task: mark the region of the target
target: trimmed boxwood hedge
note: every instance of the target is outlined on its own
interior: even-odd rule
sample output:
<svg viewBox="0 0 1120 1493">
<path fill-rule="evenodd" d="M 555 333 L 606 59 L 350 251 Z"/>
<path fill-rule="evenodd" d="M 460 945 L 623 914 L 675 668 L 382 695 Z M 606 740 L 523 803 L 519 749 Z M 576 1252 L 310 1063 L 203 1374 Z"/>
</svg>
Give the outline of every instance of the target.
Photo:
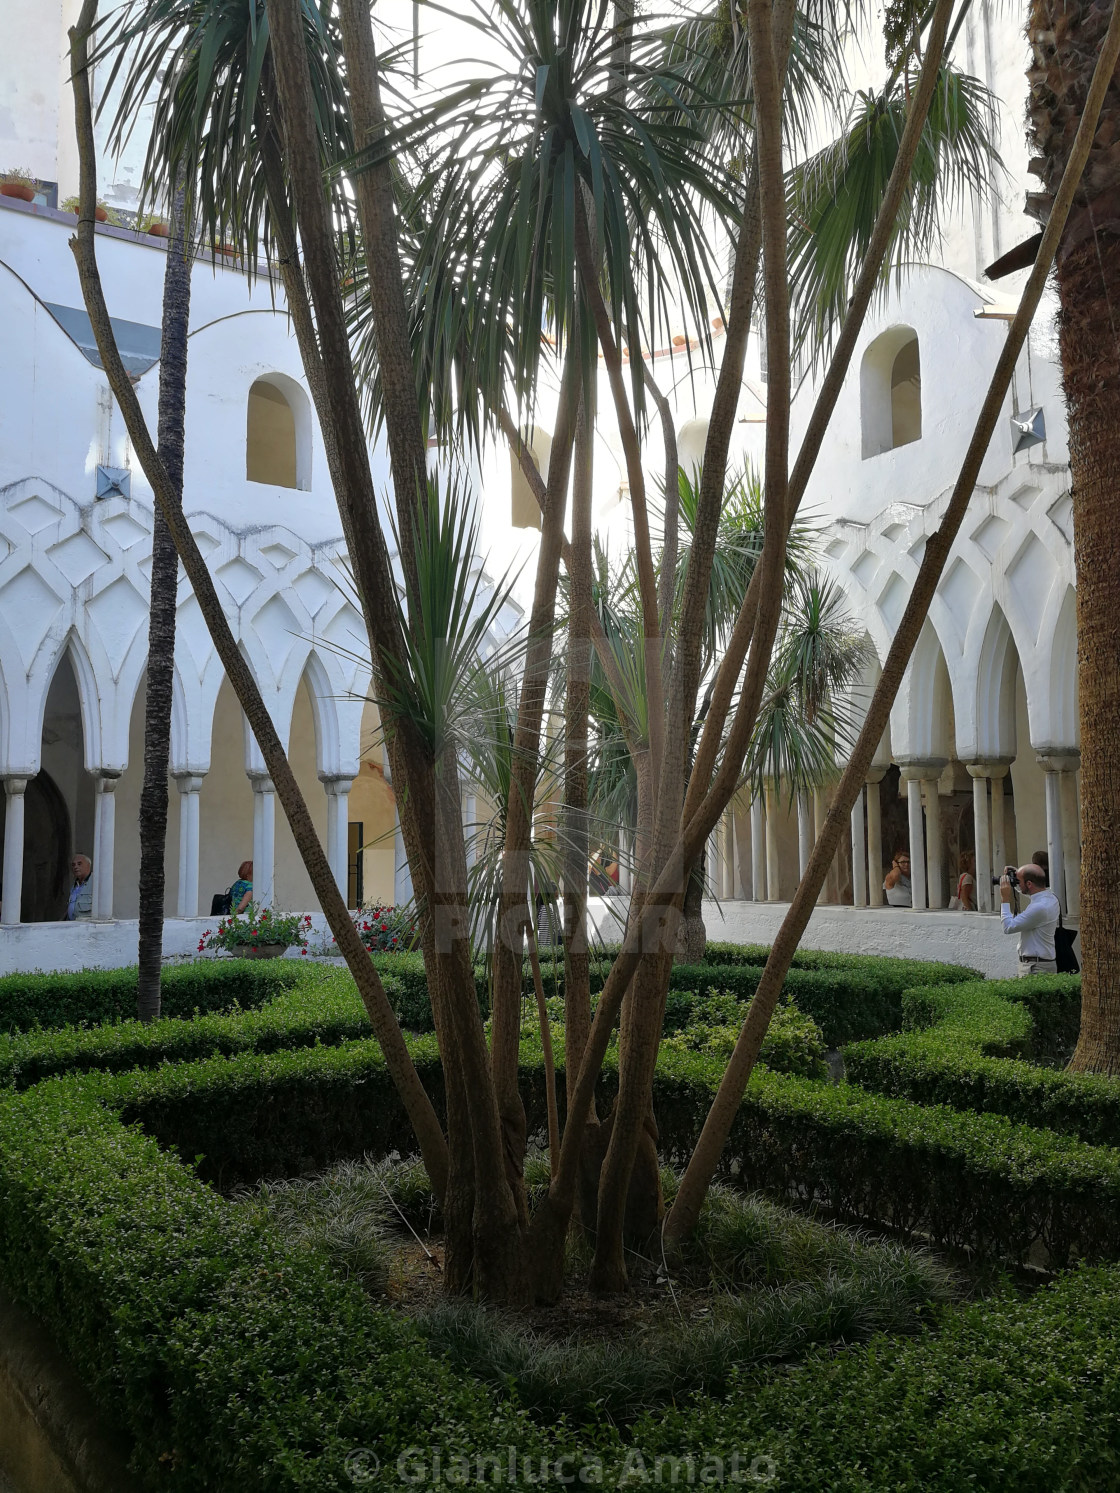
<svg viewBox="0 0 1120 1493">
<path fill-rule="evenodd" d="M 906 992 L 903 998 L 907 1026 L 923 1028 L 844 1048 L 847 1077 L 866 1090 L 923 1103 L 1000 1115 L 1074 1136 L 1094 1145 L 1120 1146 L 1120 1080 L 1065 1072 L 1017 1059 L 1015 1055 L 1046 1058 L 1068 1047 L 1080 1014 L 1080 981 L 1074 976 L 1040 976 L 1027 980 L 993 981 Z"/>
<path fill-rule="evenodd" d="M 93 1025 L 133 1018 L 137 1008 L 137 970 L 135 966 L 121 969 L 55 973 L 16 974 L 0 977 L 0 1034 L 79 1024 Z M 259 1006 L 295 985 L 313 977 L 306 960 L 213 959 L 168 966 L 161 974 L 162 1015 L 173 1018 Z"/>
<path fill-rule="evenodd" d="M 417 1332 L 401 1319 L 373 1308 L 356 1286 L 345 1282 L 320 1258 L 290 1251 L 267 1225 L 226 1204 L 188 1170 L 113 1112 L 128 1091 L 129 1078 L 92 1075 L 49 1081 L 0 1101 L 0 1280 L 52 1332 L 99 1403 L 134 1441 L 134 1468 L 149 1487 L 187 1493 L 344 1490 L 355 1486 L 350 1454 L 367 1447 L 387 1466 L 409 1445 L 443 1445 L 448 1453 L 512 1442 L 532 1451 L 544 1436 L 510 1405 L 432 1355 Z"/>
<path fill-rule="evenodd" d="M 784 992 L 794 998 L 799 1008 L 818 1023 L 829 1048 L 898 1028 L 902 1023 L 901 992 L 920 983 L 936 985 L 977 979 L 976 971 L 951 964 L 806 950 L 797 952 L 784 985 Z M 703 964 L 673 966 L 665 1030 L 672 1033 L 687 1023 L 688 995 L 717 989 L 748 1001 L 756 990 L 769 950 L 766 946 L 710 944 Z M 376 966 L 395 983 L 394 1008 L 404 1027 L 415 1032 L 432 1031 L 432 1015 L 420 953 L 375 955 Z M 564 995 L 563 963 L 548 949 L 542 951 L 543 981 L 547 995 Z M 609 971 L 612 949 L 592 958 L 591 991 L 598 994 Z M 476 966 L 476 986 L 483 1015 L 489 1014 L 489 986 L 485 966 Z M 525 993 L 531 993 L 531 976 L 526 962 L 523 977 Z"/>
<path fill-rule="evenodd" d="M 761 1071 L 755 1073 L 736 1120 L 725 1157 L 727 1169 L 743 1184 L 785 1199 L 821 1204 L 840 1219 L 886 1227 L 985 1258 L 1037 1264 L 1040 1249 L 1054 1266 L 1073 1258 L 1108 1259 L 1120 1255 L 1120 1154 L 995 1115 L 979 1115 L 885 1098 L 847 1084 L 829 1085 Z M 204 1176 L 224 1186 L 314 1170 L 341 1156 L 414 1149 L 413 1139 L 375 1041 L 265 1055 L 248 1054 L 104 1080 L 127 1085 L 126 1115 L 200 1167 Z M 690 1153 L 724 1066 L 700 1054 L 663 1051 L 658 1060 L 656 1105 L 662 1150 L 670 1158 Z M 543 1069 L 533 1043 L 524 1042 L 521 1080 L 531 1130 L 544 1127 Z M 414 1040 L 416 1065 L 438 1108 L 442 1106 L 442 1072 L 433 1038 Z M 609 1057 L 600 1087 L 604 1101 L 612 1098 L 618 1075 Z"/>
</svg>

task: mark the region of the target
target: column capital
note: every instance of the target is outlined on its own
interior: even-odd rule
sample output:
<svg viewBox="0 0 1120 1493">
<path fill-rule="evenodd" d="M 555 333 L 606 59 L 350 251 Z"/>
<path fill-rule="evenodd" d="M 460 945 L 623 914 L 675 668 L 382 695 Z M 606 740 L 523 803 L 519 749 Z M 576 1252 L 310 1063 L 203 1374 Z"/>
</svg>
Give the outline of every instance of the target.
<svg viewBox="0 0 1120 1493">
<path fill-rule="evenodd" d="M 347 795 L 351 790 L 354 776 L 350 774 L 318 773 L 318 777 L 328 795 Z"/>
<path fill-rule="evenodd" d="M 270 776 L 266 773 L 248 772 L 248 776 L 254 793 L 263 794 L 275 792 L 274 784 Z"/>
<path fill-rule="evenodd" d="M 948 764 L 948 759 L 937 757 L 929 758 L 901 758 L 897 759 L 902 779 L 906 781 L 916 780 L 923 781 L 939 778 Z"/>
<path fill-rule="evenodd" d="M 114 792 L 123 774 L 123 770 L 114 768 L 98 768 L 93 770 L 93 775 L 95 782 L 95 792 L 108 793 Z"/>
<path fill-rule="evenodd" d="M 1046 749 L 1036 753 L 1036 761 L 1045 773 L 1076 772 L 1080 766 L 1080 751 L 1076 749 Z"/>
<path fill-rule="evenodd" d="M 876 784 L 881 782 L 884 778 L 889 769 L 889 764 L 872 764 L 867 771 L 865 782 L 869 784 Z"/>
<path fill-rule="evenodd" d="M 175 771 L 171 774 L 181 795 L 200 792 L 204 779 L 204 774 L 193 773 L 188 771 Z"/>
<path fill-rule="evenodd" d="M 23 795 L 33 774 L 26 775 L 4 775 L 3 780 L 4 791 L 9 797 Z"/>
<path fill-rule="evenodd" d="M 973 778 L 998 779 L 1004 777 L 1010 769 L 1012 759 L 999 758 L 997 759 L 982 759 L 966 764 L 966 770 Z"/>
</svg>

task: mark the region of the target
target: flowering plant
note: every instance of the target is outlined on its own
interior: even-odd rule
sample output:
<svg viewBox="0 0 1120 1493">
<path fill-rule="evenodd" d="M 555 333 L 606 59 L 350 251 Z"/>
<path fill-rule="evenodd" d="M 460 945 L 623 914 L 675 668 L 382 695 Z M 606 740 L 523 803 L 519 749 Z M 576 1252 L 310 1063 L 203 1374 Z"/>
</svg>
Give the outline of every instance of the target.
<svg viewBox="0 0 1120 1493">
<path fill-rule="evenodd" d="M 416 929 L 412 917 L 403 909 L 398 910 L 391 906 L 377 904 L 351 913 L 355 927 L 366 948 L 371 952 L 404 951 L 412 948 L 416 940 Z"/>
<path fill-rule="evenodd" d="M 216 931 L 206 930 L 197 946 L 200 953 L 208 948 L 226 950 L 235 954 L 241 949 L 267 945 L 298 946 L 306 952 L 307 937 L 311 924 L 311 916 L 294 913 L 279 913 L 268 907 L 261 908 L 251 901 L 242 914 L 232 913 L 221 920 Z"/>
</svg>

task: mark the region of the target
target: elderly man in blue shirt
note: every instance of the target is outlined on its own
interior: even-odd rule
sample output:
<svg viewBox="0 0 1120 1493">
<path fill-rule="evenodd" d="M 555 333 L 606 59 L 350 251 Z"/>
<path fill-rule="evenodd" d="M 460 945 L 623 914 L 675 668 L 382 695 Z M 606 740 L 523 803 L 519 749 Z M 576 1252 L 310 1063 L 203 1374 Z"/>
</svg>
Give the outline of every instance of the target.
<svg viewBox="0 0 1120 1493">
<path fill-rule="evenodd" d="M 1019 976 L 1057 972 L 1055 934 L 1061 911 L 1058 900 L 1047 884 L 1047 878 L 1041 867 L 1033 862 L 1016 869 L 1015 876 L 1019 886 L 1030 898 L 1028 905 L 1016 916 L 1011 907 L 1012 879 L 1006 872 L 1000 879 L 1001 915 L 1004 932 L 1019 934 Z"/>
<path fill-rule="evenodd" d="M 75 879 L 70 891 L 65 920 L 82 920 L 90 918 L 92 913 L 92 884 L 91 880 L 92 864 L 89 858 L 83 854 L 76 854 L 70 864 L 70 870 Z"/>
</svg>

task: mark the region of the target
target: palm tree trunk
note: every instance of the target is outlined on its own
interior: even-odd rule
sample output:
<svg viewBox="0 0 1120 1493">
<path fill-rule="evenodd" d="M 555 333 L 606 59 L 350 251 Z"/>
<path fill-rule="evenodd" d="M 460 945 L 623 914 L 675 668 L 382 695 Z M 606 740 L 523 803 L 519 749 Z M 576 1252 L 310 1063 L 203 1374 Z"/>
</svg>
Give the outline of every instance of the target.
<svg viewBox="0 0 1120 1493">
<path fill-rule="evenodd" d="M 147 1023 L 159 1017 L 165 890 L 165 859 L 168 804 L 168 778 L 176 622 L 178 557 L 168 524 L 158 504 L 154 511 L 144 742 L 144 774 L 140 805 L 140 868 L 138 950 L 138 1018 Z M 184 183 L 180 180 L 173 191 L 166 259 L 162 320 L 157 443 L 170 485 L 182 505 L 186 380 L 192 256 L 188 249 Z"/>
<path fill-rule="evenodd" d="M 565 709 L 564 854 L 565 1068 L 571 1080 L 580 1069 L 591 1023 L 589 955 L 587 917 L 587 871 L 590 853 L 588 814 L 588 743 L 591 651 L 590 621 L 593 610 L 591 542 L 595 402 L 593 385 L 585 391 L 578 418 L 574 456 L 571 544 L 568 565 L 569 591 L 568 677 Z M 599 1118 L 593 1104 L 586 1120 L 576 1212 L 577 1224 L 586 1234 L 594 1231 L 598 1177 L 601 1161 Z"/>
<path fill-rule="evenodd" d="M 1117 847 L 1120 843 L 1120 803 L 1115 764 L 1120 705 L 1120 549 L 1117 539 L 1116 474 L 1120 458 L 1120 233 L 1117 228 L 1115 142 L 1120 122 L 1120 87 L 1114 77 L 1102 109 L 1102 120 L 1058 254 L 1059 339 L 1068 417 L 1077 582 L 1078 677 L 1083 815 L 1081 885 L 1082 1014 L 1079 1041 L 1069 1067 L 1076 1071 L 1120 1075 L 1120 936 L 1115 917 Z M 1108 6 L 1034 0 L 1029 31 L 1034 48 L 1030 111 L 1044 189 L 1028 203 L 1045 222 L 1054 188 L 1065 167 L 1109 21 Z"/>
</svg>

